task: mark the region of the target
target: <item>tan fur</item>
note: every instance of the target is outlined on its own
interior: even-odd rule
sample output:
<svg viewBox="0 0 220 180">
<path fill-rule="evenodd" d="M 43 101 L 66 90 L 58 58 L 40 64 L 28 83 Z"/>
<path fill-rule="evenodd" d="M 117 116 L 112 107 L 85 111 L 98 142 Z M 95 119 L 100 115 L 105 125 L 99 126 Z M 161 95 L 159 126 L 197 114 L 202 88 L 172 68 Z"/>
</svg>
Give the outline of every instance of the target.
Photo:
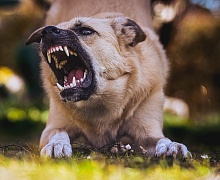
<svg viewBox="0 0 220 180">
<path fill-rule="evenodd" d="M 50 100 L 50 110 L 47 125 L 42 134 L 40 144 L 40 148 L 44 147 L 55 133 L 62 131 L 66 131 L 73 141 L 79 133 L 87 139 L 87 143 L 91 143 L 95 148 L 99 148 L 107 144 L 116 142 L 121 140 L 121 135 L 125 135 L 129 137 L 133 143 L 139 147 L 140 145 L 149 149 L 151 156 L 155 151 L 155 147 L 158 140 L 164 137 L 162 132 L 163 118 L 163 108 L 164 98 L 163 89 L 166 82 L 168 71 L 168 65 L 166 57 L 162 47 L 159 43 L 158 38 L 152 30 L 146 27 L 141 29 L 145 32 L 147 37 L 145 41 L 138 43 L 135 47 L 125 46 L 129 38 L 133 36 L 133 31 L 126 31 L 127 38 L 121 32 L 123 25 L 127 20 L 127 18 L 118 14 L 103 14 L 90 18 L 78 17 L 68 22 L 62 23 L 57 26 L 62 29 L 67 29 L 73 26 L 79 21 L 95 29 L 101 35 L 79 39 L 83 46 L 92 58 L 92 64 L 96 73 L 97 87 L 96 91 L 87 101 L 80 101 L 75 103 L 63 102 L 60 99 L 59 91 L 56 85 L 56 80 L 51 70 L 44 59 L 41 64 L 42 72 L 42 77 L 45 89 L 49 96 Z"/>
<path fill-rule="evenodd" d="M 144 26 L 145 27 L 152 27 L 152 14 L 150 6 L 150 0 L 115 0 L 100 0 L 96 2 L 92 0 L 54 0 L 52 6 L 48 12 L 46 23 L 48 25 L 56 25 L 59 23 L 63 22 L 68 21 L 75 17 L 90 17 L 101 13 L 112 12 L 116 12 L 123 13 L 124 15 L 129 17 L 134 20 L 140 25 Z"/>
</svg>

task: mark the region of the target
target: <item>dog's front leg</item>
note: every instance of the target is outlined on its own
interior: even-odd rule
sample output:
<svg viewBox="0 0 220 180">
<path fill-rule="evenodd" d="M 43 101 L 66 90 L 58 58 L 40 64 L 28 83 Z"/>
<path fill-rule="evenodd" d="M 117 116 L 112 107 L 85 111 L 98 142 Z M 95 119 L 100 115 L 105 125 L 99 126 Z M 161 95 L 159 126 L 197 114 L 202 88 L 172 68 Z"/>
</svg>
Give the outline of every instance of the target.
<svg viewBox="0 0 220 180">
<path fill-rule="evenodd" d="M 65 157 L 71 157 L 72 153 L 72 148 L 70 143 L 70 139 L 66 131 L 62 131 L 57 129 L 57 130 L 48 131 L 44 131 L 41 138 L 41 146 L 43 146 L 40 153 L 41 155 L 42 156 L 58 158 Z M 48 139 L 48 143 L 46 144 L 44 140 L 47 139 Z M 47 145 L 44 145 L 45 144 Z"/>
<path fill-rule="evenodd" d="M 171 156 L 176 157 L 178 153 L 179 154 L 185 158 L 187 157 L 188 153 L 187 147 L 181 143 L 173 142 L 169 139 L 165 137 L 164 136 L 162 131 L 163 119 L 163 93 L 159 91 L 160 92 L 156 92 L 149 97 L 146 102 L 143 102 L 139 107 L 134 114 L 134 118 L 130 119 L 130 123 L 128 120 L 126 127 L 126 129 L 129 129 L 129 134 L 131 134 L 131 136 L 135 138 L 136 143 L 140 146 L 142 152 L 148 156 L 154 156 L 154 155 L 158 157 L 163 156 Z"/>
<path fill-rule="evenodd" d="M 50 109 L 46 127 L 42 133 L 40 141 L 40 145 L 41 153 L 40 151 L 41 156 L 52 157 L 54 158 L 69 157 L 72 155 L 72 148 L 70 142 L 70 132 L 69 130 L 67 134 L 67 126 L 74 131 L 75 130 L 73 126 L 74 126 L 70 115 L 68 115 L 68 111 L 65 111 L 64 105 L 63 107 L 61 103 L 58 103 L 58 99 L 54 98 L 51 98 L 50 103 Z"/>
</svg>

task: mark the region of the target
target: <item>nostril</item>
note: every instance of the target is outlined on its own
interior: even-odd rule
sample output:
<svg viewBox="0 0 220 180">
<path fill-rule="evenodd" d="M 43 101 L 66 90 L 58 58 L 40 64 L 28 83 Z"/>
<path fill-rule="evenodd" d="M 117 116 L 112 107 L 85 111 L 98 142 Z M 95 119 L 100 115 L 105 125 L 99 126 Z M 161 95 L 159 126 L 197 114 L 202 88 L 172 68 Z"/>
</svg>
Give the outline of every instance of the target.
<svg viewBox="0 0 220 180">
<path fill-rule="evenodd" d="M 55 27 L 51 29 L 51 33 L 52 32 L 56 34 L 59 34 L 60 33 L 60 29 L 59 29 Z"/>
<path fill-rule="evenodd" d="M 48 32 L 44 29 L 41 33 L 44 37 L 47 33 Z"/>
<path fill-rule="evenodd" d="M 54 26 L 49 26 L 45 27 L 41 33 L 43 37 L 50 33 L 55 34 L 59 34 L 60 33 L 60 29 Z"/>
</svg>

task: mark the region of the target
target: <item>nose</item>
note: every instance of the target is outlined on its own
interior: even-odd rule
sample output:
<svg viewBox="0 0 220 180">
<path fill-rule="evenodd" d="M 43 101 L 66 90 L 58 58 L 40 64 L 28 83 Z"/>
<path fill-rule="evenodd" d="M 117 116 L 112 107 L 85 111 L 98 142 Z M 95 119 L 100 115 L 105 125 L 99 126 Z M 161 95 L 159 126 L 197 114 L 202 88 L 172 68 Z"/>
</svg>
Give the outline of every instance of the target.
<svg viewBox="0 0 220 180">
<path fill-rule="evenodd" d="M 48 35 L 49 34 L 56 35 L 60 33 L 60 29 L 54 26 L 48 26 L 46 27 L 45 27 L 41 33 L 42 37 L 44 37 Z"/>
</svg>

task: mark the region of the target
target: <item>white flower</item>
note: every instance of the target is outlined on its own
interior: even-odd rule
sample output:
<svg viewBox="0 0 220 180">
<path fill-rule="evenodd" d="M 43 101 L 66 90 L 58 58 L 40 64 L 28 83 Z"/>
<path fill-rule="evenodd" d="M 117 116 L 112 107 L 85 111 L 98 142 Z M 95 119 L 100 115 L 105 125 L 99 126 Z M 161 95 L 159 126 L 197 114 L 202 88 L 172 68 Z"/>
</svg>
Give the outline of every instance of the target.
<svg viewBox="0 0 220 180">
<path fill-rule="evenodd" d="M 201 155 L 201 158 L 205 159 L 209 158 L 208 155 L 204 154 L 205 155 Z"/>
<path fill-rule="evenodd" d="M 132 149 L 130 148 L 132 147 L 128 144 L 124 147 L 128 150 Z"/>
</svg>

